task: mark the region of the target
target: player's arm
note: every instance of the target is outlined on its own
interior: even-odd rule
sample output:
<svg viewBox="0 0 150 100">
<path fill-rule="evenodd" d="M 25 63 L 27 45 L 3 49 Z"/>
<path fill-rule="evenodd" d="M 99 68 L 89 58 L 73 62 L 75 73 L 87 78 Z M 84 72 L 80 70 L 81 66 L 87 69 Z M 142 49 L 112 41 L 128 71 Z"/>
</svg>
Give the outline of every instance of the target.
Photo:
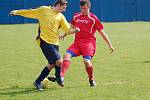
<svg viewBox="0 0 150 100">
<path fill-rule="evenodd" d="M 70 34 L 76 33 L 80 31 L 80 29 L 75 27 L 75 26 L 69 24 L 64 16 L 62 16 L 61 25 L 60 26 L 62 27 L 60 27 L 63 31 L 64 29 L 64 34 L 62 36 L 58 36 L 60 37 L 58 38 L 63 40 L 64 38 L 65 37 Z"/>
<path fill-rule="evenodd" d="M 10 12 L 10 15 L 14 15 L 12 16 L 18 15 L 29 18 L 33 18 L 37 19 L 39 15 L 39 10 L 40 12 L 39 8 L 37 9 L 32 9 L 26 10 L 28 9 L 20 10 L 14 10 Z"/>
<path fill-rule="evenodd" d="M 59 39 L 64 40 L 64 38 L 70 34 L 72 34 L 76 33 L 80 31 L 80 29 L 76 27 L 73 27 L 71 24 L 71 27 L 68 32 L 64 33 L 60 36 L 59 35 Z"/>
<path fill-rule="evenodd" d="M 111 43 L 108 37 L 104 31 L 105 30 L 100 30 L 99 32 L 102 37 L 109 47 L 111 51 L 111 53 L 114 52 L 114 48 Z"/>
<path fill-rule="evenodd" d="M 95 16 L 94 19 L 95 17 L 96 24 L 95 24 L 97 29 L 99 33 L 102 37 L 105 42 L 106 42 L 110 49 L 111 53 L 115 51 L 113 50 L 115 50 L 110 41 L 106 33 L 104 32 L 103 27 L 103 26 L 98 18 L 98 17 Z"/>
<path fill-rule="evenodd" d="M 71 27 L 70 30 L 66 33 L 63 34 L 66 36 L 70 34 L 73 34 L 79 32 L 81 30 L 79 28 L 74 26 L 75 25 L 70 24 Z"/>
</svg>

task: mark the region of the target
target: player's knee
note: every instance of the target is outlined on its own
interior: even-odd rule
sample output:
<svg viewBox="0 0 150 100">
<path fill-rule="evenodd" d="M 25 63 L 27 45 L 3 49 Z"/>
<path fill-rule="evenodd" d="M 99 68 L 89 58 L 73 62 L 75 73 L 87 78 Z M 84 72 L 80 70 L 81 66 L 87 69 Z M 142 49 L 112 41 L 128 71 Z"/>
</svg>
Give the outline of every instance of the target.
<svg viewBox="0 0 150 100">
<path fill-rule="evenodd" d="M 58 59 L 60 60 L 57 60 L 55 64 L 58 66 L 61 66 L 62 62 L 62 59 Z"/>
<path fill-rule="evenodd" d="M 85 67 L 89 67 L 92 66 L 91 59 L 93 58 L 90 56 L 84 56 L 83 58 L 85 66 Z"/>
<path fill-rule="evenodd" d="M 54 67 L 54 65 L 52 64 L 48 64 L 47 66 L 49 70 L 53 69 Z"/>
<path fill-rule="evenodd" d="M 66 60 L 70 61 L 71 55 L 70 53 L 66 53 L 63 58 L 63 60 Z"/>
<path fill-rule="evenodd" d="M 85 67 L 89 67 L 93 65 L 92 64 L 90 60 L 86 59 L 84 59 L 84 61 Z"/>
</svg>

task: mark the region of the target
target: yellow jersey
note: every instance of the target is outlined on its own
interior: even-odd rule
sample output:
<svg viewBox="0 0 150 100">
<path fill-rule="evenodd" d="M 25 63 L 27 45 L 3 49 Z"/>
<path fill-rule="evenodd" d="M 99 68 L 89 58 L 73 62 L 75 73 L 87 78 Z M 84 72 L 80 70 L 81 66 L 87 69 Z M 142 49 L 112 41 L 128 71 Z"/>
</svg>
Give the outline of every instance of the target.
<svg viewBox="0 0 150 100">
<path fill-rule="evenodd" d="M 66 33 L 71 29 L 70 25 L 67 21 L 63 14 L 61 13 L 56 12 L 51 6 L 42 6 L 36 9 L 22 10 L 17 10 L 15 14 L 18 15 L 25 17 L 30 18 L 38 19 L 40 24 L 40 32 L 41 30 L 40 37 L 41 39 L 50 44 L 59 45 L 58 38 L 59 34 L 58 29 L 59 31 L 59 28 L 65 32 Z"/>
</svg>

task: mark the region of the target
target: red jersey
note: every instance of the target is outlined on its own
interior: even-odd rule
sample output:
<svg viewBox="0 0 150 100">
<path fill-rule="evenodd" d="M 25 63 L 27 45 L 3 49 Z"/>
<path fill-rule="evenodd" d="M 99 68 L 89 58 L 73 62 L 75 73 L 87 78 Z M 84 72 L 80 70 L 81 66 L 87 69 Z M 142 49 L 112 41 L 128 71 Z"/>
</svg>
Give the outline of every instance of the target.
<svg viewBox="0 0 150 100">
<path fill-rule="evenodd" d="M 95 15 L 91 13 L 87 15 L 83 15 L 82 13 L 75 13 L 73 18 L 71 22 L 71 24 L 72 24 L 80 29 L 80 32 L 76 33 L 75 36 L 75 42 L 82 42 L 80 43 L 87 42 L 91 42 L 95 43 L 96 41 L 96 35 L 95 37 L 96 30 L 101 31 L 99 30 L 103 29 L 103 26 L 100 21 L 96 16 L 97 15 Z"/>
</svg>

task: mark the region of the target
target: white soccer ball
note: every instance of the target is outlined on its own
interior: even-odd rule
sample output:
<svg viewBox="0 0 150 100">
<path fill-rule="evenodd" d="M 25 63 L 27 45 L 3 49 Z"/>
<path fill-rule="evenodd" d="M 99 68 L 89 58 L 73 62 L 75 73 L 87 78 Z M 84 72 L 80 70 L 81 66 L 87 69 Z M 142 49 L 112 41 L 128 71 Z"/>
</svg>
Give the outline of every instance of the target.
<svg viewBox="0 0 150 100">
<path fill-rule="evenodd" d="M 49 84 L 49 81 L 46 77 L 42 82 L 43 87 L 44 89 L 48 88 Z"/>
</svg>

